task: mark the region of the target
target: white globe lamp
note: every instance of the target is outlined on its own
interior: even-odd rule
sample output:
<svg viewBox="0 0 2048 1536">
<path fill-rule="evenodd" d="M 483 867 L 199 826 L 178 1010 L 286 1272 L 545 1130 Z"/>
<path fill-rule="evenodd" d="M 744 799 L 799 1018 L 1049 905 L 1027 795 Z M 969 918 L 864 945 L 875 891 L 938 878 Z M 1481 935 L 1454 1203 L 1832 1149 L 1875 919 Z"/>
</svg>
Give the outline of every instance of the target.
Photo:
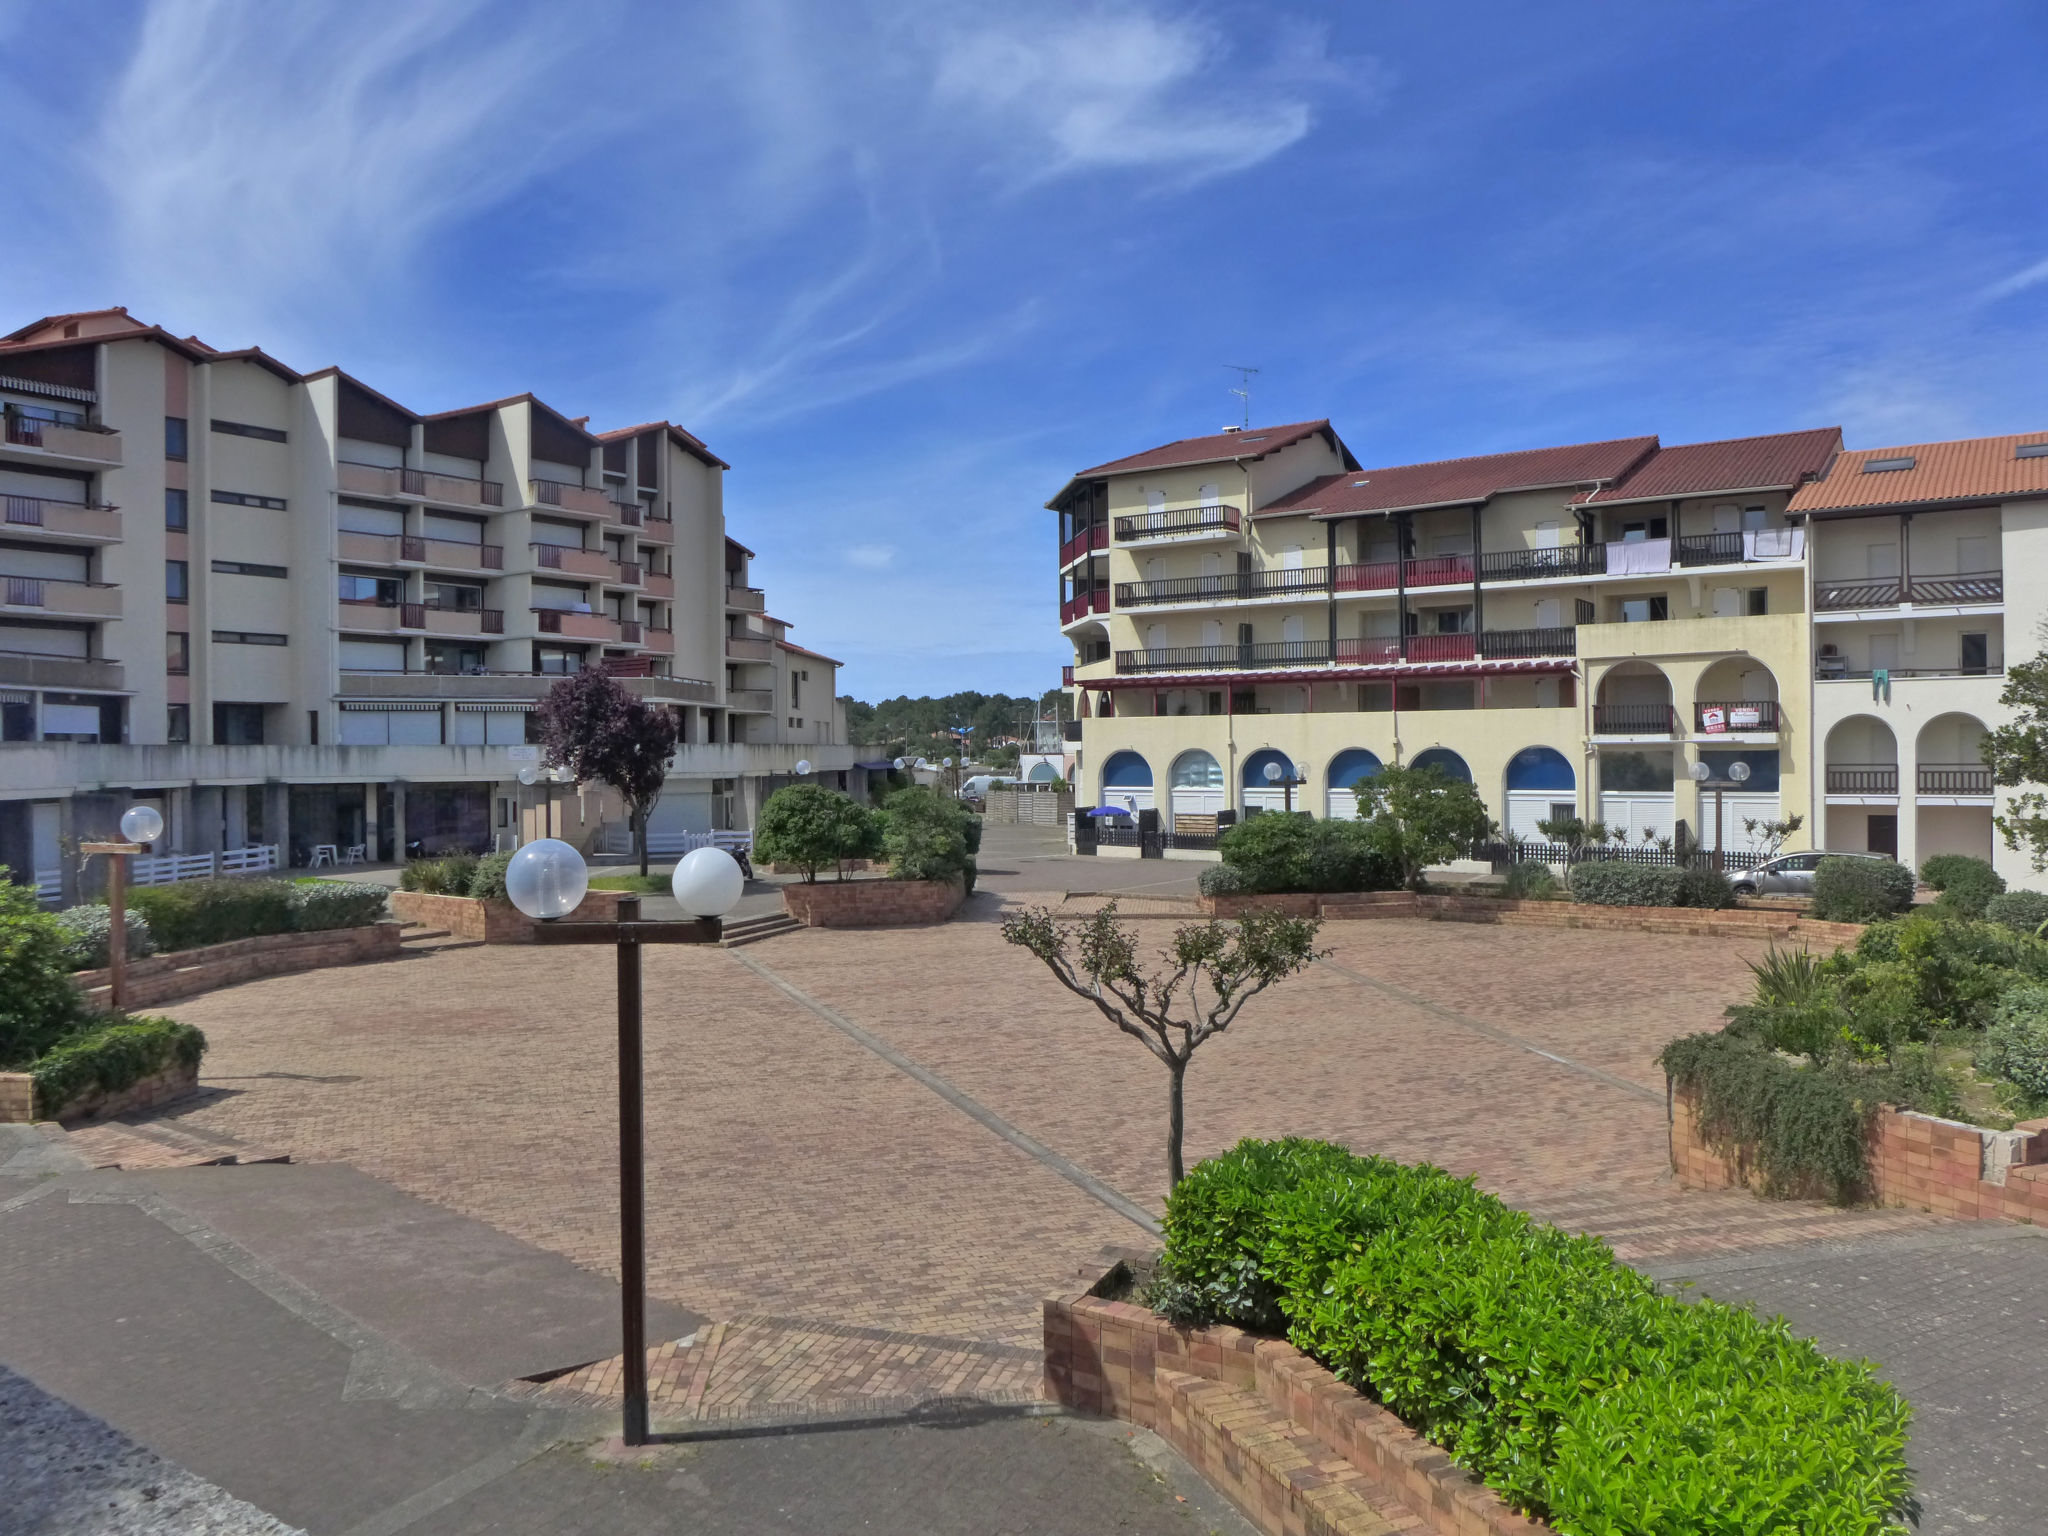
<svg viewBox="0 0 2048 1536">
<path fill-rule="evenodd" d="M 900 756 L 894 759 L 893 766 L 895 770 L 900 771 L 904 770 L 908 765 L 908 760 L 904 757 Z"/>
<path fill-rule="evenodd" d="M 696 917 L 721 917 L 737 904 L 744 892 L 744 879 L 738 864 L 724 849 L 704 846 L 690 852 L 676 865 L 671 882 L 673 896 L 686 913 Z"/>
<path fill-rule="evenodd" d="M 1283 771 L 1279 763 L 1270 761 L 1265 766 L 1263 771 L 1265 779 L 1270 783 L 1276 783 L 1283 777 Z"/>
<path fill-rule="evenodd" d="M 533 765 L 529 764 L 519 768 L 516 776 L 522 785 L 531 786 L 538 782 L 540 775 L 540 770 Z"/>
<path fill-rule="evenodd" d="M 552 922 L 573 912 L 581 903 L 588 889 L 589 871 L 582 857 L 572 845 L 559 839 L 545 838 L 527 843 L 511 856 L 504 876 L 507 899 L 526 916 L 542 922 Z"/>
<path fill-rule="evenodd" d="M 575 771 L 567 765 L 560 765 L 553 768 L 550 772 L 550 776 L 555 782 L 567 784 L 576 782 Z"/>
<path fill-rule="evenodd" d="M 1697 782 L 1705 782 L 1711 778 L 1712 770 L 1707 763 L 1702 761 L 1693 763 L 1688 770 L 1689 776 Z"/>
<path fill-rule="evenodd" d="M 1728 775 L 1731 781 L 1739 784 L 1747 781 L 1751 776 L 1751 770 L 1750 765 L 1743 761 L 1738 760 L 1729 766 Z"/>
<path fill-rule="evenodd" d="M 808 776 L 812 771 L 812 764 L 807 760 L 799 760 L 795 766 L 795 772 L 799 777 Z"/>
<path fill-rule="evenodd" d="M 119 823 L 121 834 L 126 841 L 137 844 L 153 843 L 163 834 L 164 821 L 158 810 L 148 805 L 136 805 L 123 814 Z"/>
</svg>

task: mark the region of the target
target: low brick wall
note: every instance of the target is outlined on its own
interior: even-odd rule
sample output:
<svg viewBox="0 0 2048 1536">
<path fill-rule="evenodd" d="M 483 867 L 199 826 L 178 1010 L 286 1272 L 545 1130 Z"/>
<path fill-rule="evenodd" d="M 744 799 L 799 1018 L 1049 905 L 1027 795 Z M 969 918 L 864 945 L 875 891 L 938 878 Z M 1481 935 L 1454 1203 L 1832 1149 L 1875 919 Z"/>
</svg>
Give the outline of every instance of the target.
<svg viewBox="0 0 2048 1536">
<path fill-rule="evenodd" d="M 135 1012 L 225 986 L 262 977 L 385 958 L 399 953 L 400 933 L 397 923 L 383 922 L 352 928 L 264 935 L 129 961 L 126 970 L 126 1010 Z M 109 974 L 105 969 L 75 973 L 72 980 L 84 992 L 89 1006 L 106 1012 L 112 1006 Z"/>
<path fill-rule="evenodd" d="M 1043 1313 L 1047 1395 L 1070 1408 L 1136 1423 L 1163 1434 L 1209 1481 L 1231 1493 L 1240 1483 L 1243 1470 L 1208 1437 L 1178 1432 L 1175 1385 L 1160 1374 L 1216 1382 L 1259 1397 L 1350 1465 L 1390 1501 L 1405 1506 L 1434 1536 L 1550 1536 L 1551 1528 L 1515 1512 L 1485 1486 L 1452 1464 L 1450 1457 L 1285 1341 L 1262 1338 L 1227 1325 L 1193 1330 L 1172 1325 L 1143 1306 L 1100 1299 L 1092 1294 L 1113 1266 L 1108 1257 L 1076 1274 L 1075 1288 L 1046 1297 Z M 1277 1516 L 1259 1522 L 1274 1536 L 1301 1526 Z M 1248 1499 L 1239 1504 L 1256 1518 L 1267 1513 Z"/>
<path fill-rule="evenodd" d="M 965 899 L 964 885 L 956 882 L 876 880 L 872 879 L 789 884 L 782 887 L 785 910 L 799 922 L 809 927 L 848 928 L 930 925 L 949 921 Z"/>
<path fill-rule="evenodd" d="M 393 891 L 390 900 L 391 911 L 403 922 L 416 922 L 428 927 L 444 929 L 456 937 L 491 943 L 531 943 L 535 923 L 508 902 L 420 892 Z M 590 889 L 565 921 L 615 921 L 620 900 L 628 893 Z"/>
<path fill-rule="evenodd" d="M 1201 897 L 1202 911 L 1227 920 L 1255 910 L 1277 910 L 1292 916 L 1317 916 L 1334 921 L 1410 918 L 1526 926 L 1701 935 L 1724 935 L 1799 939 L 1833 946 L 1854 941 L 1863 931 L 1863 925 L 1811 921 L 1790 910 L 1590 906 L 1571 902 L 1477 897 L 1404 892 L 1382 892 Z"/>
<path fill-rule="evenodd" d="M 199 1091 L 197 1066 L 173 1066 L 143 1078 L 111 1095 L 96 1088 L 64 1105 L 34 1104 L 33 1076 L 26 1073 L 0 1073 L 0 1123 L 26 1123 L 38 1119 L 68 1122 L 111 1117 L 183 1099 Z"/>
<path fill-rule="evenodd" d="M 1873 1118 L 1866 1150 L 1870 1199 L 1882 1205 L 1906 1207 L 1966 1220 L 2008 1219 L 2048 1225 L 2048 1119 L 2022 1122 L 2011 1131 L 1997 1131 L 1886 1106 Z M 1743 1148 L 1726 1155 L 1701 1138 L 1694 1104 L 1687 1095 L 1671 1095 L 1670 1156 L 1674 1174 L 1682 1187 L 1717 1190 L 1752 1187 L 1752 1168 Z"/>
</svg>

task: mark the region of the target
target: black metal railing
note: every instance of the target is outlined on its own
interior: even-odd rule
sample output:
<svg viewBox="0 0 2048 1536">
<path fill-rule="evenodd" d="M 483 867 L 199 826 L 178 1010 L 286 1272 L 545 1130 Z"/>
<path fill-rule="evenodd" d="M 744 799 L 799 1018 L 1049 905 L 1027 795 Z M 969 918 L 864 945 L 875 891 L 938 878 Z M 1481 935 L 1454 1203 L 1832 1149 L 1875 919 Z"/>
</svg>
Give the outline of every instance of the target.
<svg viewBox="0 0 2048 1536">
<path fill-rule="evenodd" d="M 1119 674 L 1246 668 L 1264 666 L 1297 666 L 1321 664 L 1332 660 L 1328 641 L 1301 641 L 1153 648 L 1116 652 L 1116 669 Z"/>
<path fill-rule="evenodd" d="M 1220 504 L 1120 516 L 1115 519 L 1115 536 L 1120 541 L 1214 530 L 1236 530 L 1240 525 L 1241 513 L 1239 507 Z"/>
<path fill-rule="evenodd" d="M 1673 554 L 1674 564 L 1683 567 L 1742 563 L 1744 558 L 1743 537 L 1740 531 L 1701 535 L 1681 536 L 1675 540 Z"/>
<path fill-rule="evenodd" d="M 1917 771 L 1917 791 L 1922 794 L 1988 796 L 1994 791 L 1991 769 L 1983 764 L 1920 764 Z"/>
<path fill-rule="evenodd" d="M 1479 572 L 1483 581 L 1519 580 L 1604 574 L 1606 567 L 1606 545 L 1596 543 L 1482 553 L 1479 560 Z"/>
<path fill-rule="evenodd" d="M 1576 628 L 1566 627 L 1536 628 L 1482 631 L 1477 637 L 1479 653 L 1486 659 L 1521 659 L 1576 656 Z"/>
<path fill-rule="evenodd" d="M 1827 793 L 1848 794 L 1897 795 L 1899 786 L 1899 769 L 1895 764 L 1829 764 L 1825 770 L 1825 788 Z"/>
<path fill-rule="evenodd" d="M 1987 664 L 1983 666 L 1965 666 L 1959 664 L 1928 667 L 1891 667 L 1883 669 L 1889 679 L 2002 676 L 2004 672 L 2002 664 Z M 1874 675 L 1874 668 L 1850 668 L 1844 659 L 1835 657 L 1816 658 L 1815 678 L 1824 681 L 1870 681 Z"/>
<path fill-rule="evenodd" d="M 1329 573 L 1328 567 L 1305 567 L 1238 572 L 1204 576 L 1116 583 L 1116 606 L 1120 607 L 1319 593 L 1328 589 Z"/>
<path fill-rule="evenodd" d="M 1665 735 L 1673 732 L 1676 720 L 1675 711 L 1669 704 L 1596 704 L 1594 708 L 1594 732 L 1601 735 Z"/>
<path fill-rule="evenodd" d="M 1698 701 L 1695 706 L 1695 731 L 1702 733 L 1724 731 L 1736 733 L 1749 732 L 1776 732 L 1780 727 L 1778 703 L 1773 700 L 1741 700 L 1737 701 Z M 1719 725 L 1710 724 L 1709 711 L 1718 712 Z"/>
</svg>

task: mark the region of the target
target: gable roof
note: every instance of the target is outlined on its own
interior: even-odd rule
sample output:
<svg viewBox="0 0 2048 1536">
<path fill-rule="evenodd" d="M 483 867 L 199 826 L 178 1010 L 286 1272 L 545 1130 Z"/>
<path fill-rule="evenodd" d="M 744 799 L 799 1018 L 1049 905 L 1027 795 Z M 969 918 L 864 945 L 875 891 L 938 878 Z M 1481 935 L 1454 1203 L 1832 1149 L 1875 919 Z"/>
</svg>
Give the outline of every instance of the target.
<svg viewBox="0 0 2048 1536">
<path fill-rule="evenodd" d="M 2017 496 L 2048 495 L 2048 457 L 2018 457 L 2019 447 L 2048 443 L 2048 430 L 2030 433 L 1843 452 L 1837 456 L 1824 476 L 1799 488 L 1787 510 L 1822 514 L 1857 509 L 1993 500 Z M 1865 469 L 1873 460 L 1912 458 L 1911 467 L 1876 471 Z"/>
<path fill-rule="evenodd" d="M 1823 471 L 1842 445 L 1841 428 L 1834 427 L 1659 448 L 1616 482 L 1578 499 L 1583 504 L 1668 500 L 1717 492 L 1791 490 Z"/>
<path fill-rule="evenodd" d="M 1075 472 L 1046 505 L 1053 508 L 1079 480 L 1156 469 L 1195 467 L 1204 464 L 1255 461 L 1320 434 L 1325 437 L 1345 467 L 1355 469 L 1357 461 L 1325 418 L 1313 421 L 1235 430 L 1180 440 Z"/>
<path fill-rule="evenodd" d="M 776 638 L 771 642 L 784 651 L 837 666 L 843 663 L 822 653 L 807 649 L 785 639 Z"/>
<path fill-rule="evenodd" d="M 1482 503 L 1507 491 L 1611 483 L 1632 469 L 1658 447 L 1654 436 L 1502 453 L 1460 459 L 1374 469 L 1322 477 L 1255 510 L 1255 516 L 1282 515 L 1348 516 Z"/>
<path fill-rule="evenodd" d="M 713 453 L 700 439 L 674 423 L 662 421 L 644 423 L 634 426 L 609 430 L 595 435 L 602 442 L 609 442 L 624 438 L 631 438 L 651 430 L 663 430 L 679 447 L 711 466 L 728 471 L 731 466 Z"/>
</svg>

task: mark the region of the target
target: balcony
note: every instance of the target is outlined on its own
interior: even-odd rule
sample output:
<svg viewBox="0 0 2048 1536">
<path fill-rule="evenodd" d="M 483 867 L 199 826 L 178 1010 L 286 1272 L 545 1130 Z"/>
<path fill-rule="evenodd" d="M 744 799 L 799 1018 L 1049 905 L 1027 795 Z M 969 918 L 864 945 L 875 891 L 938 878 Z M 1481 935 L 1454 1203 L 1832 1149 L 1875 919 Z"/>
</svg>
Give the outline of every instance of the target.
<svg viewBox="0 0 2048 1536">
<path fill-rule="evenodd" d="M 540 569 L 598 578 L 611 577 L 616 569 L 615 561 L 600 551 L 536 543 L 529 546 L 534 553 L 535 564 Z"/>
<path fill-rule="evenodd" d="M 1333 649 L 1326 641 L 1286 641 L 1245 644 L 1155 648 L 1116 652 L 1116 670 L 1119 674 L 1281 668 L 1323 665 L 1393 667 L 1574 656 L 1576 649 L 1575 630 L 1563 628 L 1487 631 L 1480 634 L 1416 635 L 1407 637 L 1405 648 L 1400 637 L 1340 638 Z"/>
<path fill-rule="evenodd" d="M 120 663 L 103 659 L 71 658 L 29 653 L 0 651 L 0 687 L 37 688 L 68 691 L 120 692 L 125 690 L 124 671 Z"/>
<path fill-rule="evenodd" d="M 487 702 L 536 700 L 566 674 L 490 669 L 457 672 L 388 671 L 366 672 L 342 669 L 341 693 L 353 699 L 392 699 Z M 631 659 L 603 666 L 631 692 L 646 700 L 716 703 L 716 686 L 701 680 L 650 675 L 640 669 L 648 664 Z"/>
<path fill-rule="evenodd" d="M 1899 791 L 1899 768 L 1894 764 L 1829 764 L 1825 770 L 1825 792 L 1831 794 L 1896 797 Z"/>
<path fill-rule="evenodd" d="M 419 625 L 408 621 L 403 626 L 408 628 L 423 627 L 428 634 L 466 636 L 483 635 L 502 635 L 504 631 L 504 612 L 498 609 L 445 607 L 431 603 L 402 605 L 407 609 L 422 610 L 414 616 L 423 619 Z"/>
<path fill-rule="evenodd" d="M 654 508 L 650 507 L 645 510 L 644 519 L 639 528 L 638 537 L 640 542 L 672 546 L 674 538 L 672 520 L 658 515 Z"/>
<path fill-rule="evenodd" d="M 671 573 L 644 571 L 642 581 L 643 589 L 650 597 L 669 598 L 674 597 L 674 581 Z"/>
<path fill-rule="evenodd" d="M 533 479 L 529 481 L 532 503 L 541 506 L 614 520 L 617 508 L 602 489 L 543 479 Z"/>
<path fill-rule="evenodd" d="M 1070 625 L 1092 614 L 1107 614 L 1110 610 L 1110 596 L 1108 583 L 1102 583 L 1089 592 L 1080 593 L 1061 604 L 1061 627 Z"/>
<path fill-rule="evenodd" d="M 87 462 L 96 465 L 120 465 L 123 461 L 121 434 L 110 429 L 87 425 L 66 425 L 10 412 L 5 413 L 5 441 L 10 446 L 37 449 L 50 456 Z"/>
<path fill-rule="evenodd" d="M 604 578 L 610 584 L 626 587 L 639 588 L 643 581 L 643 567 L 637 562 L 620 560 L 613 563 L 613 572 Z"/>
<path fill-rule="evenodd" d="M 728 611 L 751 613 L 765 612 L 765 594 L 763 589 L 728 585 L 725 590 L 724 604 Z"/>
<path fill-rule="evenodd" d="M 1695 704 L 1694 730 L 1700 734 L 1775 734 L 1780 728 L 1779 708 L 1776 700 L 1700 701 Z"/>
<path fill-rule="evenodd" d="M 1678 730 L 1678 714 L 1669 704 L 1595 704 L 1593 712 L 1594 718 L 1593 733 L 1597 736 L 1622 736 L 1629 737 L 1670 736 Z"/>
<path fill-rule="evenodd" d="M 727 695 L 727 707 L 732 713 L 773 713 L 774 707 L 772 689 L 731 689 Z"/>
<path fill-rule="evenodd" d="M 1472 555 L 1446 555 L 1406 560 L 1405 582 L 1408 588 L 1468 585 L 1474 580 L 1474 563 Z"/>
<path fill-rule="evenodd" d="M 1062 569 L 1091 552 L 1107 549 L 1109 541 L 1109 532 L 1107 524 L 1098 524 L 1091 528 L 1082 530 L 1060 547 L 1059 564 Z"/>
<path fill-rule="evenodd" d="M 1497 581 L 1580 578 L 1603 574 L 1606 570 L 1606 545 L 1596 543 L 1488 552 L 1479 556 L 1478 567 L 1480 578 L 1488 582 Z"/>
<path fill-rule="evenodd" d="M 119 618 L 123 612 L 122 593 L 119 585 L 73 581 L 50 578 L 7 575 L 0 578 L 0 607 L 15 611 L 25 611 L 57 617 L 96 619 Z"/>
<path fill-rule="evenodd" d="M 503 549 L 499 546 L 406 536 L 369 534 L 344 530 L 337 535 L 337 552 L 340 559 L 351 562 L 390 565 L 419 565 L 437 569 L 471 572 L 503 569 Z"/>
<path fill-rule="evenodd" d="M 1990 798 L 1995 791 L 1990 767 L 1980 764 L 1920 764 L 1917 770 L 1917 788 L 1920 795 Z"/>
<path fill-rule="evenodd" d="M 402 498 L 467 507 L 495 507 L 503 505 L 503 483 L 430 471 L 339 460 L 336 465 L 337 485 L 341 491 L 391 498 Z"/>
<path fill-rule="evenodd" d="M 4 534 L 10 537 L 42 535 L 58 539 L 97 543 L 119 542 L 122 536 L 121 514 L 113 507 L 14 495 L 0 496 L 0 519 L 4 519 Z"/>
<path fill-rule="evenodd" d="M 1208 539 L 1236 533 L 1241 525 L 1241 510 L 1235 506 L 1217 504 L 1117 516 L 1114 521 L 1115 537 L 1118 543 L 1142 543 L 1151 541 Z"/>
<path fill-rule="evenodd" d="M 1062 667 L 1062 686 L 1073 686 L 1075 679 L 1075 668 L 1073 664 L 1067 664 Z"/>
<path fill-rule="evenodd" d="M 641 643 L 651 652 L 669 655 L 673 655 L 675 648 L 673 629 L 649 625 L 644 627 L 644 635 Z"/>
<path fill-rule="evenodd" d="M 1896 578 L 1846 581 L 1816 582 L 1814 601 L 1816 612 L 1895 607 L 1903 603 L 1963 606 L 1999 605 L 2004 600 L 2002 571 L 1915 577 L 1903 583 Z"/>
<path fill-rule="evenodd" d="M 620 622 L 607 615 L 555 608 L 538 607 L 532 609 L 539 633 L 577 639 L 592 640 L 616 644 L 624 643 Z"/>
<path fill-rule="evenodd" d="M 1304 567 L 1121 583 L 1115 585 L 1116 604 L 1118 608 L 1191 603 L 1209 603 L 1252 598 L 1320 594 L 1328 589 L 1329 570 L 1325 567 Z"/>
<path fill-rule="evenodd" d="M 764 638 L 732 635 L 728 635 L 725 644 L 726 660 L 738 662 L 768 662 L 774 659 L 773 641 Z"/>
<path fill-rule="evenodd" d="M 643 526 L 644 518 L 644 511 L 640 504 L 624 502 L 612 501 L 611 507 L 614 520 L 624 526 L 636 528 Z"/>
</svg>

